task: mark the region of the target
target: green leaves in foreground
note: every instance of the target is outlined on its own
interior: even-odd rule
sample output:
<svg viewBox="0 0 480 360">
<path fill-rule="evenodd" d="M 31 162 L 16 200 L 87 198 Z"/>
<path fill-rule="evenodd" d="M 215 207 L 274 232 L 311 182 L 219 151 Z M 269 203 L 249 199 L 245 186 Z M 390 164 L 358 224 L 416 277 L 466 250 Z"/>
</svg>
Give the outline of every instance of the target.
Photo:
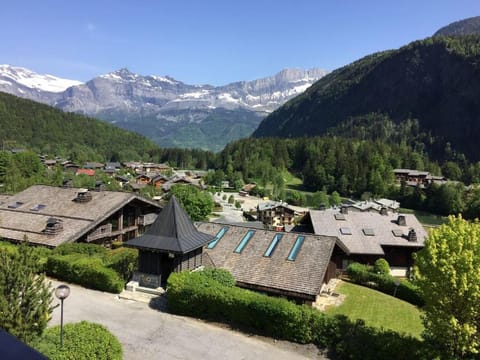
<svg viewBox="0 0 480 360">
<path fill-rule="evenodd" d="M 425 338 L 452 358 L 470 358 L 479 355 L 480 347 L 480 225 L 478 221 L 468 222 L 460 217 L 449 217 L 448 223 L 430 231 L 425 247 L 416 257 L 416 268 L 418 276 L 418 283 L 422 291 L 425 302 L 424 311 Z"/>
</svg>

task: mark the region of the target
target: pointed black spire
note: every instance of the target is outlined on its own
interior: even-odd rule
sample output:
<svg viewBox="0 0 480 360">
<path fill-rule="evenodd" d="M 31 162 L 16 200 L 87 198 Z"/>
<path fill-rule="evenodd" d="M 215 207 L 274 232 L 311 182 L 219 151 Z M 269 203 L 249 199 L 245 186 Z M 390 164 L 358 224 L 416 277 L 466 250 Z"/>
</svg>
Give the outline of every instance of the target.
<svg viewBox="0 0 480 360">
<path fill-rule="evenodd" d="M 168 252 L 172 252 L 184 254 L 203 246 L 214 239 L 214 237 L 198 231 L 185 211 L 182 209 L 174 195 L 170 199 L 148 231 L 144 234 L 125 243 L 125 245 L 137 248 L 151 249 Z"/>
</svg>

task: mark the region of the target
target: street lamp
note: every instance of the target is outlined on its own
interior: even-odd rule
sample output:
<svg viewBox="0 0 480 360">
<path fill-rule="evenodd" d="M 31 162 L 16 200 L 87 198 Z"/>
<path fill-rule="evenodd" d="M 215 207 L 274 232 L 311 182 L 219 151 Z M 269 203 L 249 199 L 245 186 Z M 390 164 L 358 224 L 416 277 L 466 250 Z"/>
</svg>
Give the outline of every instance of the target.
<svg viewBox="0 0 480 360">
<path fill-rule="evenodd" d="M 63 345 L 63 301 L 68 297 L 70 293 L 70 289 L 68 285 L 62 284 L 57 287 L 55 291 L 55 295 L 61 302 L 61 319 L 60 340 L 60 349 Z"/>
<path fill-rule="evenodd" d="M 394 283 L 395 285 L 393 296 L 395 297 L 397 292 L 398 286 L 400 285 L 400 281 L 399 279 L 395 279 Z"/>
</svg>

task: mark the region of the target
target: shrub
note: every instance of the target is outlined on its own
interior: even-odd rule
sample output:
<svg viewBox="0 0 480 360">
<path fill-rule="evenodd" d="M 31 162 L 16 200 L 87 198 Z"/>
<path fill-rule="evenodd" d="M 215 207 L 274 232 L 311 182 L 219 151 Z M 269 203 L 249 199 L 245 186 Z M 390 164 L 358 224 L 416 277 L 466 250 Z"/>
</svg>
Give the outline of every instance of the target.
<svg viewBox="0 0 480 360">
<path fill-rule="evenodd" d="M 123 242 L 121 241 L 113 241 L 111 244 L 111 249 L 115 249 L 123 247 Z"/>
<path fill-rule="evenodd" d="M 389 264 L 385 259 L 381 258 L 379 259 L 377 259 L 374 264 L 373 271 L 378 274 L 385 275 L 390 275 L 390 268 Z"/>
<path fill-rule="evenodd" d="M 207 275 L 197 272 L 192 273 L 183 272 L 181 273 L 172 273 L 167 282 L 167 293 L 169 310 L 178 314 L 187 315 L 204 318 L 210 320 L 229 322 L 246 327 L 262 334 L 297 342 L 302 343 L 307 343 L 315 341 L 320 338 L 325 338 L 324 333 L 330 330 L 330 324 L 326 315 L 306 305 L 299 306 L 285 299 L 269 296 L 235 287 L 225 286 Z"/>
<path fill-rule="evenodd" d="M 128 281 L 132 277 L 133 273 L 137 267 L 138 257 L 138 250 L 134 249 L 126 248 L 117 248 L 117 249 L 109 251 L 106 258 L 107 267 L 114 270 L 122 277 L 124 281 Z"/>
<path fill-rule="evenodd" d="M 107 328 L 99 324 L 82 321 L 83 322 L 68 324 L 64 325 L 63 344 L 62 348 L 60 348 L 59 340 L 60 326 L 48 328 L 38 340 L 32 343 L 32 346 L 52 360 L 74 359 L 79 360 L 87 359 L 106 360 L 122 360 L 122 349 L 121 345 L 115 336 L 109 332 Z"/>
<path fill-rule="evenodd" d="M 93 257 L 78 257 L 78 254 L 71 254 L 69 255 L 53 255 L 48 258 L 46 265 L 47 274 L 62 280 L 82 285 L 89 288 L 115 293 L 120 293 L 124 286 L 124 282 L 118 273 L 113 270 L 104 266 L 101 259 Z"/>
<path fill-rule="evenodd" d="M 224 286 L 231 287 L 235 286 L 236 282 L 235 278 L 232 275 L 229 271 L 223 269 L 213 268 L 205 268 L 203 271 L 199 272 L 202 275 L 214 280 L 218 282 Z"/>
<path fill-rule="evenodd" d="M 94 244 L 78 243 L 66 243 L 68 244 L 63 244 L 54 249 L 53 252 L 55 254 L 65 255 L 74 254 L 81 254 L 91 256 L 95 256 L 104 257 L 108 250 L 102 246 Z"/>
</svg>

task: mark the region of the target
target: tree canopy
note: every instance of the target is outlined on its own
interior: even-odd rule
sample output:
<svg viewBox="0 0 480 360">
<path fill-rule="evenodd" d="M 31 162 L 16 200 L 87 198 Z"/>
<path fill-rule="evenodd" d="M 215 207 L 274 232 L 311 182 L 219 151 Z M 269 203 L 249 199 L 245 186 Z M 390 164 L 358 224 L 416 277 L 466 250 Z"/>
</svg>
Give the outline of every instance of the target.
<svg viewBox="0 0 480 360">
<path fill-rule="evenodd" d="M 423 250 L 416 254 L 415 265 L 417 280 L 425 301 L 423 322 L 425 327 L 424 338 L 452 359 L 479 357 L 480 348 L 480 225 L 478 221 L 468 222 L 460 217 L 449 217 L 449 223 L 431 230 Z"/>
<path fill-rule="evenodd" d="M 179 201 L 181 205 L 190 217 L 192 221 L 199 221 L 206 220 L 212 211 L 214 206 L 214 202 L 210 193 L 201 190 L 194 186 L 190 185 L 177 184 L 173 186 L 170 191 L 170 194 L 175 196 Z"/>
</svg>

